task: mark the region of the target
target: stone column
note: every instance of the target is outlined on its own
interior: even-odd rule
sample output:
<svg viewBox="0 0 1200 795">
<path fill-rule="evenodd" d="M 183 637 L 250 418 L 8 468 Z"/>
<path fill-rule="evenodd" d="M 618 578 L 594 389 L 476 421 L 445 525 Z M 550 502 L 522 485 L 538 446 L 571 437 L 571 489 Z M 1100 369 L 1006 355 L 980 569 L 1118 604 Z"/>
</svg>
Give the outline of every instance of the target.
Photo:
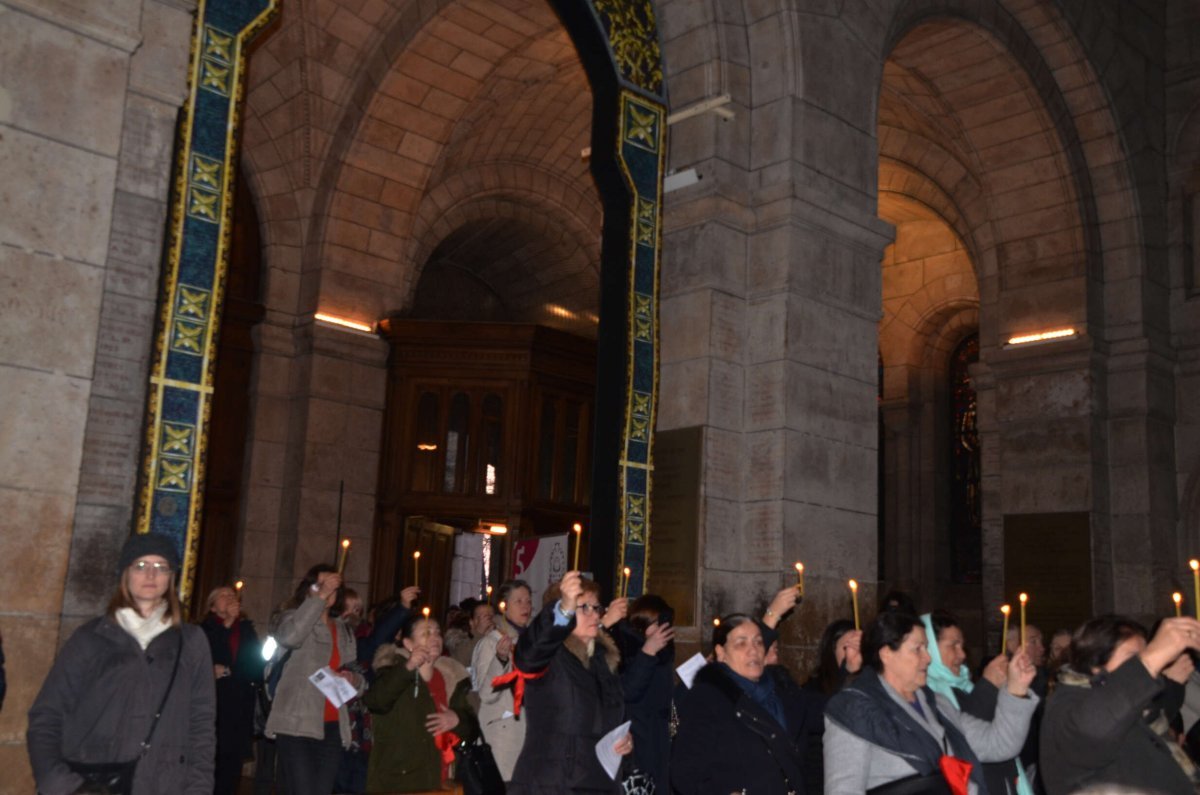
<svg viewBox="0 0 1200 795">
<path fill-rule="evenodd" d="M 0 402 L 7 417 L 0 426 L 0 512 L 8 519 L 0 533 L 0 553 L 11 565 L 0 583 L 0 627 L 8 654 L 8 692 L 0 723 L 0 767 L 7 792 L 34 791 L 23 739 L 25 715 L 61 640 L 84 618 L 102 613 L 113 584 L 116 553 L 128 532 L 141 424 L 146 354 L 152 329 L 175 112 L 183 99 L 192 3 L 143 0 L 80 4 L 6 0 L 0 6 L 0 208 Z"/>
</svg>

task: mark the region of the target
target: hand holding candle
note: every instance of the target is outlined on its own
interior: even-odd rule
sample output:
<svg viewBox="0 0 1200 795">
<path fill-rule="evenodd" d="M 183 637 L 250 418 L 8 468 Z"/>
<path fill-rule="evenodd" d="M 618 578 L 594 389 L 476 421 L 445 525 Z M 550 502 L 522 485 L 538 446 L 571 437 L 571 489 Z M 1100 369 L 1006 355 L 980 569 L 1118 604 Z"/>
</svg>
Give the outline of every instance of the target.
<svg viewBox="0 0 1200 795">
<path fill-rule="evenodd" d="M 348 555 L 348 551 L 351 543 L 349 539 L 344 539 L 341 544 L 341 548 L 337 566 L 337 574 L 343 574 Z"/>
<path fill-rule="evenodd" d="M 853 608 L 854 624 L 856 632 L 861 630 L 858 601 L 858 584 L 856 580 L 850 579 L 848 584 L 851 591 Z"/>
<path fill-rule="evenodd" d="M 1026 645 L 1026 608 L 1028 599 L 1028 595 L 1023 592 L 1019 594 L 1020 610 L 1020 646 L 1023 650 Z"/>
<path fill-rule="evenodd" d="M 1182 594 L 1179 592 L 1174 592 L 1172 595 L 1172 599 L 1174 603 L 1175 615 L 1177 617 L 1181 617 Z"/>
<path fill-rule="evenodd" d="M 1003 615 L 1002 644 L 1001 655 L 1007 655 L 1007 641 L 1011 608 L 1009 604 L 1004 604 L 999 608 Z"/>
<path fill-rule="evenodd" d="M 581 543 L 582 525 L 579 523 L 573 523 L 573 530 L 575 537 L 575 545 L 572 570 L 577 571 L 579 570 L 579 560 Z"/>
<path fill-rule="evenodd" d="M 797 583 L 796 587 L 798 591 L 799 596 L 804 597 L 804 566 L 802 562 L 797 561 L 794 565 L 797 575 Z"/>
</svg>

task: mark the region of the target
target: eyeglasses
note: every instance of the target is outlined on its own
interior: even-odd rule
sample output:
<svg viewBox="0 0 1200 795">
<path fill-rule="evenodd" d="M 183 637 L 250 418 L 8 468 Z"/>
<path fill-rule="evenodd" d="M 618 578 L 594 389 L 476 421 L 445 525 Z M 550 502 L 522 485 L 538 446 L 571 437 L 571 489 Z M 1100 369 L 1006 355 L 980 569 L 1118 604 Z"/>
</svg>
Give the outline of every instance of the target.
<svg viewBox="0 0 1200 795">
<path fill-rule="evenodd" d="M 606 608 L 600 604 L 581 603 L 576 606 L 577 610 L 586 614 L 594 614 L 602 618 L 606 612 Z"/>
<path fill-rule="evenodd" d="M 151 573 L 156 576 L 160 574 L 168 575 L 172 572 L 172 568 L 169 563 L 151 562 L 143 560 L 139 560 L 132 564 L 132 568 L 139 573 Z"/>
</svg>

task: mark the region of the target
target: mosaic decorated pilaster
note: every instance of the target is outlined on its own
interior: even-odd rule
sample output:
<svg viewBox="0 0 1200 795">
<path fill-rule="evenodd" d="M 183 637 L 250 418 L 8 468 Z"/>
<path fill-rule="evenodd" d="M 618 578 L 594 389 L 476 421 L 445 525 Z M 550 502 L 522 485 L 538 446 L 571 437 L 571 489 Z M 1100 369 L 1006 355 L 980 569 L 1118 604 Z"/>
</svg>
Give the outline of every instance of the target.
<svg viewBox="0 0 1200 795">
<path fill-rule="evenodd" d="M 279 0 L 199 0 L 191 45 L 187 100 L 182 108 L 161 297 L 147 401 L 145 437 L 135 531 L 161 533 L 176 540 L 183 562 L 180 583 L 182 600 L 190 599 L 198 551 L 209 414 L 230 236 L 240 106 L 245 83 L 246 45 L 276 14 Z"/>
<path fill-rule="evenodd" d="M 615 484 L 598 472 L 593 500 L 593 560 L 604 560 L 594 545 L 606 535 L 604 525 L 612 522 L 616 551 L 611 583 L 618 583 L 622 568 L 630 568 L 629 596 L 641 595 L 650 565 L 650 517 L 654 463 L 654 433 L 658 399 L 659 341 L 659 271 L 662 235 L 662 195 L 667 129 L 663 63 L 652 0 L 557 0 L 554 5 L 575 43 L 592 86 L 596 106 L 591 165 L 604 198 L 605 222 L 602 263 L 604 274 L 620 273 L 623 293 L 619 302 L 611 295 L 602 296 L 602 312 L 607 312 L 615 305 L 623 306 L 623 357 L 605 357 L 603 340 L 597 375 L 599 385 L 622 383 L 623 390 L 600 389 L 599 402 L 607 399 L 605 393 L 618 394 L 622 405 L 609 413 L 615 420 L 604 427 L 605 406 L 598 406 L 596 436 L 599 446 L 611 432 L 620 435 Z M 615 334 L 616 325 L 603 318 L 601 334 Z M 602 282 L 613 283 L 605 274 Z"/>
</svg>

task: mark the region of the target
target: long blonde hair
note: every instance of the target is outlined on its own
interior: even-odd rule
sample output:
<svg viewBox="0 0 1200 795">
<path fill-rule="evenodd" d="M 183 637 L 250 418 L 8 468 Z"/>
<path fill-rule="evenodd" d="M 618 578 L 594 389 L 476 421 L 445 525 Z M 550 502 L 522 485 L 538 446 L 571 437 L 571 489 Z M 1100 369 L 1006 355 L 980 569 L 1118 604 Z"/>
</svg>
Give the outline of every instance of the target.
<svg viewBox="0 0 1200 795">
<path fill-rule="evenodd" d="M 131 595 L 128 585 L 128 580 L 132 566 L 129 566 L 120 575 L 118 586 L 111 598 L 107 610 L 107 615 L 111 618 L 115 618 L 117 611 L 123 608 L 130 608 L 139 612 L 136 604 Z M 168 608 L 163 617 L 163 622 L 178 626 L 183 623 L 182 614 L 182 607 L 177 592 L 176 581 L 177 571 L 171 570 L 168 587 L 165 596 L 168 604 Z"/>
</svg>

